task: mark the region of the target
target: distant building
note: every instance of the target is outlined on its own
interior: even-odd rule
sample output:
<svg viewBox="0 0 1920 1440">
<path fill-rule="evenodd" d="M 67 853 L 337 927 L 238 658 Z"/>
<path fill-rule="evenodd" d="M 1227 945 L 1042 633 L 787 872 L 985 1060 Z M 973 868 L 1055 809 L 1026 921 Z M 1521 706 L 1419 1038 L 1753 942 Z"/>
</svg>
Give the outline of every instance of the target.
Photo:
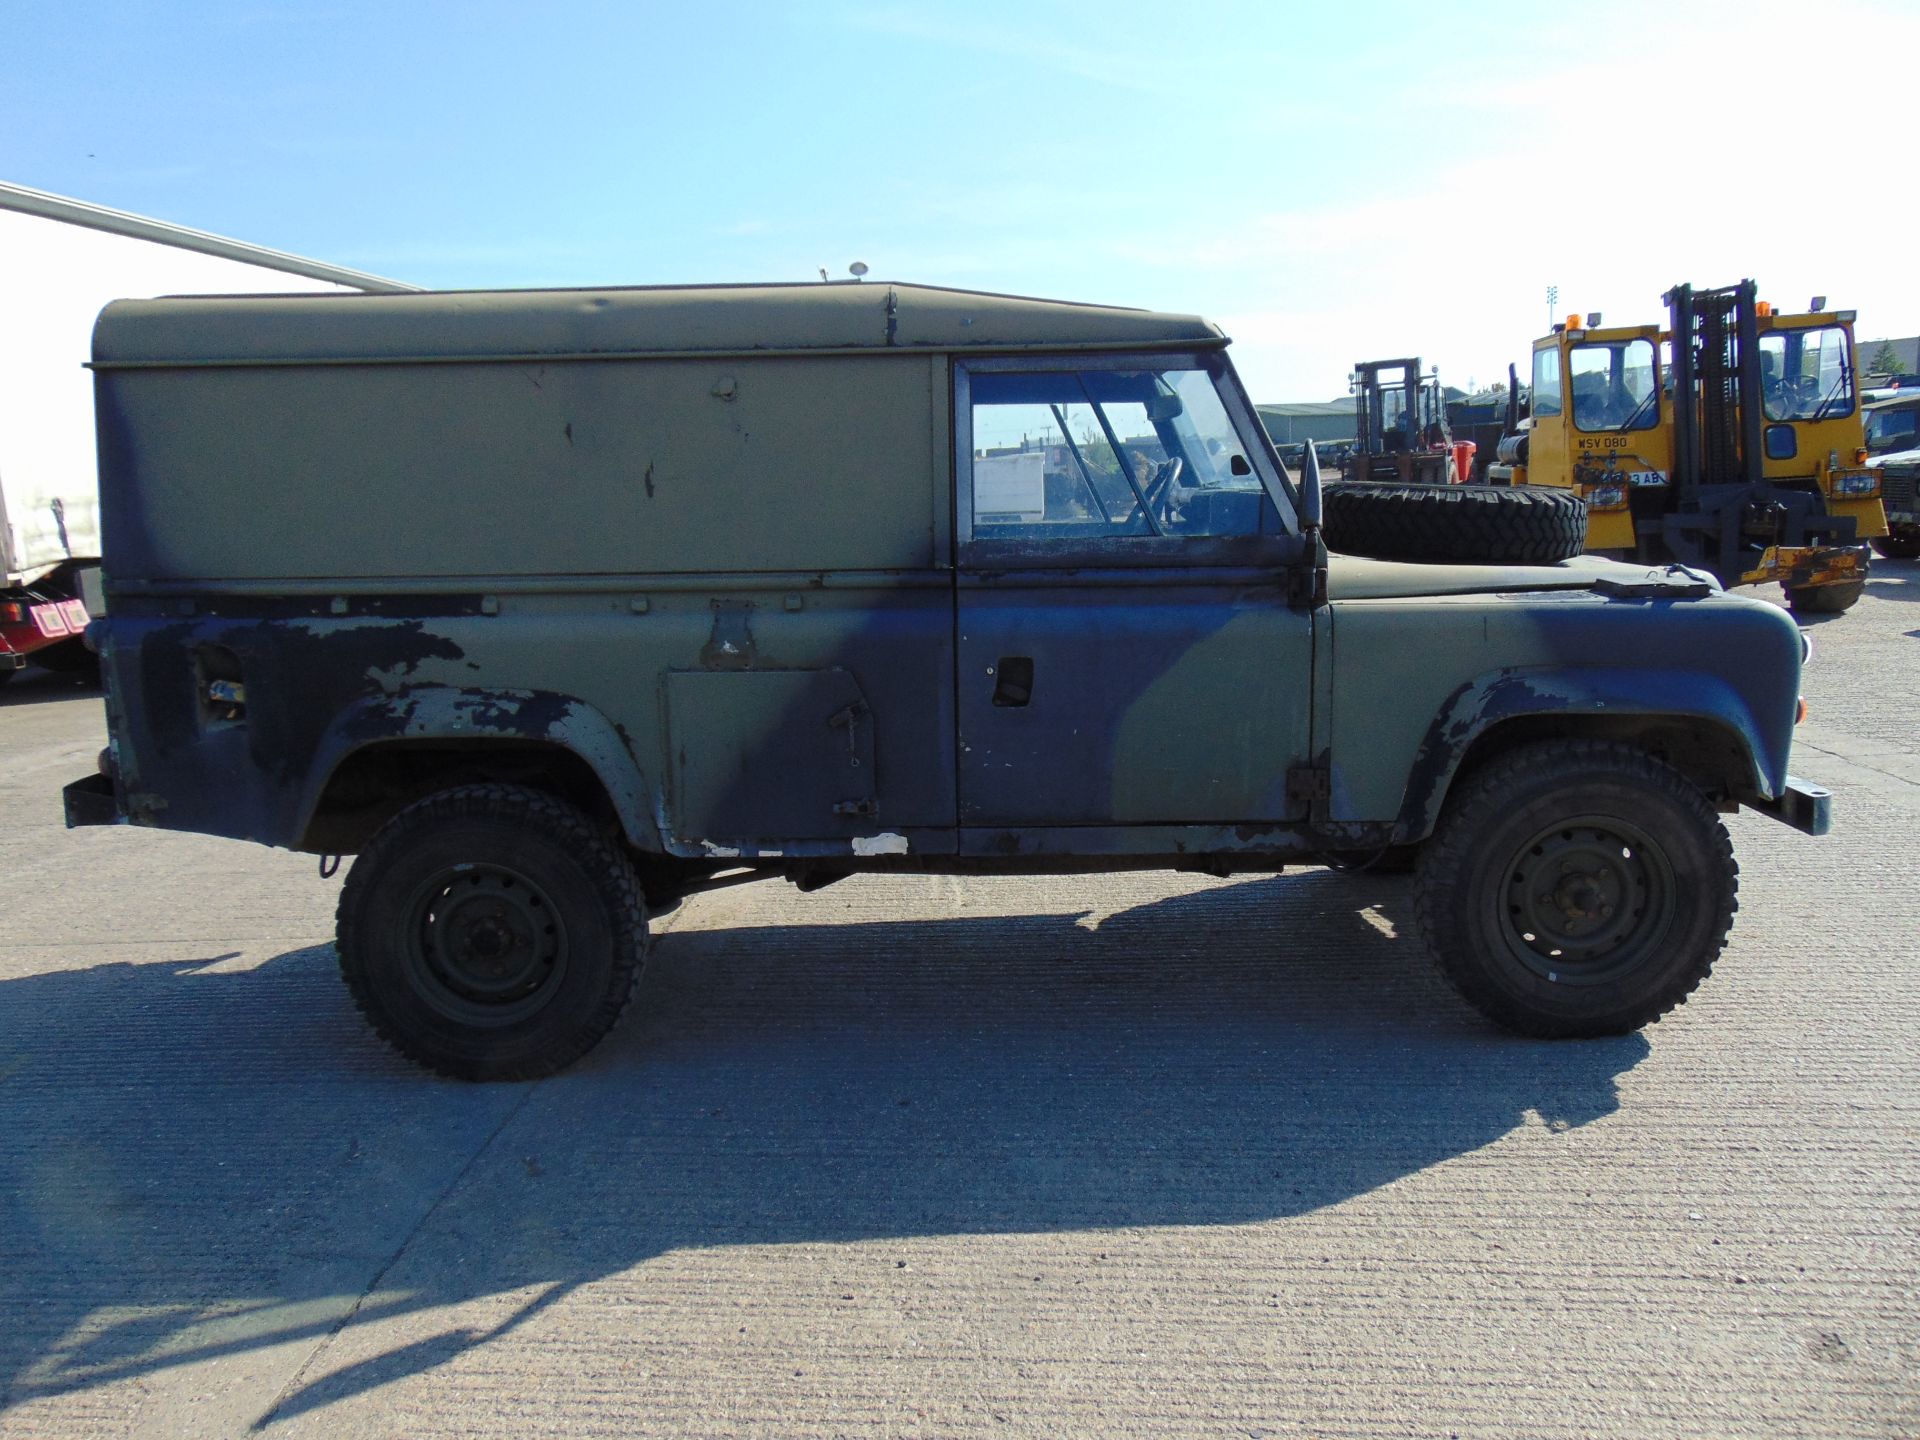
<svg viewBox="0 0 1920 1440">
<path fill-rule="evenodd" d="M 1300 444 L 1310 439 L 1318 443 L 1350 441 L 1356 437 L 1356 402 L 1350 398 L 1333 401 L 1261 404 L 1254 407 L 1275 445 Z"/>
</svg>

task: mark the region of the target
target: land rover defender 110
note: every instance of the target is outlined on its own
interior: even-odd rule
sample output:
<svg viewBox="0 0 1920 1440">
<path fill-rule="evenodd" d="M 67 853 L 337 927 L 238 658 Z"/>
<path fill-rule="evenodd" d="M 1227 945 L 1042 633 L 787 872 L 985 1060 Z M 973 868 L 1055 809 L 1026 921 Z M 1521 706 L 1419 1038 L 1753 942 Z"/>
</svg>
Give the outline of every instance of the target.
<svg viewBox="0 0 1920 1440">
<path fill-rule="evenodd" d="M 655 915 L 712 886 L 764 876 L 811 890 L 859 873 L 1035 874 L 1161 868 L 1225 875 L 1319 862 L 1413 861 L 1420 933 L 1453 986 L 1496 1023 L 1538 1037 L 1619 1033 L 1652 1021 L 1690 994 L 1719 956 L 1735 910 L 1736 869 L 1720 814 L 1748 805 L 1816 835 L 1827 827 L 1828 795 L 1787 775 L 1804 641 L 1785 613 L 1688 570 L 1577 557 L 1540 564 L 1414 564 L 1326 553 L 1314 459 L 1297 479 L 1281 467 L 1211 323 L 1189 316 L 869 283 L 137 301 L 108 306 L 95 337 L 106 612 L 89 631 L 103 662 L 111 743 L 98 773 L 67 787 L 68 823 L 169 827 L 355 860 L 338 901 L 338 958 L 353 996 L 379 1034 L 422 1065 L 473 1080 L 547 1075 L 586 1053 L 629 1004 Z"/>
</svg>

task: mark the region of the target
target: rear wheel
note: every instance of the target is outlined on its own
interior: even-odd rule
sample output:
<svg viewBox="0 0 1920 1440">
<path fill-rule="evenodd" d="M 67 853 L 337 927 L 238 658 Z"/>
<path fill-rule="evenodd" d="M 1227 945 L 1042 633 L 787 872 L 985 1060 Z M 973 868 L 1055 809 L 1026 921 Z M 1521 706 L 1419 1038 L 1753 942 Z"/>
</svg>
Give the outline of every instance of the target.
<svg viewBox="0 0 1920 1440">
<path fill-rule="evenodd" d="M 1920 558 L 1920 538 L 1890 535 L 1873 539 L 1870 543 L 1876 552 L 1884 558 L 1902 560 Z"/>
<path fill-rule="evenodd" d="M 1839 614 L 1849 609 L 1862 597 L 1865 581 L 1857 580 L 1827 585 L 1786 588 L 1786 596 L 1789 609 L 1800 614 Z"/>
<path fill-rule="evenodd" d="M 634 872 L 624 854 L 580 811 L 539 790 L 510 785 L 474 785 L 441 792 L 404 810 L 380 830 L 352 866 L 337 908 L 337 942 L 342 973 L 356 1003 L 379 1034 L 405 1056 L 442 1074 L 469 1080 L 521 1080 L 556 1073 L 586 1053 L 614 1026 L 630 997 L 646 951 L 646 920 Z"/>
<path fill-rule="evenodd" d="M 1673 768 L 1627 746 L 1591 741 L 1555 741 L 1528 746 L 1492 761 L 1464 782 L 1421 855 L 1416 894 L 1418 923 L 1442 973 L 1463 997 L 1502 1027 L 1536 1037 L 1624 1034 L 1654 1020 L 1686 999 L 1708 973 L 1722 950 L 1737 902 L 1737 870 L 1725 829 L 1701 792 Z"/>
</svg>

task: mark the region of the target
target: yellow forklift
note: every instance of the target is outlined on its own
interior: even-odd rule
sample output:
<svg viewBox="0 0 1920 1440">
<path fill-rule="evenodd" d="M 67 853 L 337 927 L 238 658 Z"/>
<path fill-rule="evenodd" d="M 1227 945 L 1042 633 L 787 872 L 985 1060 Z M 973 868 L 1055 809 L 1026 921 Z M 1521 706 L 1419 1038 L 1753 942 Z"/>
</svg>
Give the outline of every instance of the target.
<svg viewBox="0 0 1920 1440">
<path fill-rule="evenodd" d="M 1850 607 L 1863 591 L 1868 562 L 1864 541 L 1888 534 L 1876 473 L 1868 468 L 1861 414 L 1855 389 L 1851 311 L 1777 315 L 1747 279 L 1736 286 L 1698 291 L 1683 284 L 1665 294 L 1670 326 L 1603 327 L 1600 315 L 1573 315 L 1534 345 L 1530 416 L 1511 425 L 1487 474 L 1490 482 L 1567 488 L 1582 495 L 1589 509 L 1588 549 L 1648 563 L 1676 562 L 1710 571 L 1725 585 L 1780 582 L 1795 612 L 1836 613 Z"/>
</svg>

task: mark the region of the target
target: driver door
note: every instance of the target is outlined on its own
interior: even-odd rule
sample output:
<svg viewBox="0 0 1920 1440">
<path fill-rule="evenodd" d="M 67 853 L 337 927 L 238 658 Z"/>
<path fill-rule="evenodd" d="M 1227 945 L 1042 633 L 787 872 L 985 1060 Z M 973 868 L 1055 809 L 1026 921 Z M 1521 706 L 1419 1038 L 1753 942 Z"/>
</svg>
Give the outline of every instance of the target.
<svg viewBox="0 0 1920 1440">
<path fill-rule="evenodd" d="M 1247 431 L 1254 421 L 1220 356 L 987 360 L 956 366 L 958 793 L 963 849 L 1005 847 L 1007 827 L 1262 824 L 1300 817 L 1288 794 L 1287 771 L 1309 755 L 1312 616 L 1288 605 L 1282 521 L 1255 467 L 1273 468 L 1270 450 Z"/>
</svg>

